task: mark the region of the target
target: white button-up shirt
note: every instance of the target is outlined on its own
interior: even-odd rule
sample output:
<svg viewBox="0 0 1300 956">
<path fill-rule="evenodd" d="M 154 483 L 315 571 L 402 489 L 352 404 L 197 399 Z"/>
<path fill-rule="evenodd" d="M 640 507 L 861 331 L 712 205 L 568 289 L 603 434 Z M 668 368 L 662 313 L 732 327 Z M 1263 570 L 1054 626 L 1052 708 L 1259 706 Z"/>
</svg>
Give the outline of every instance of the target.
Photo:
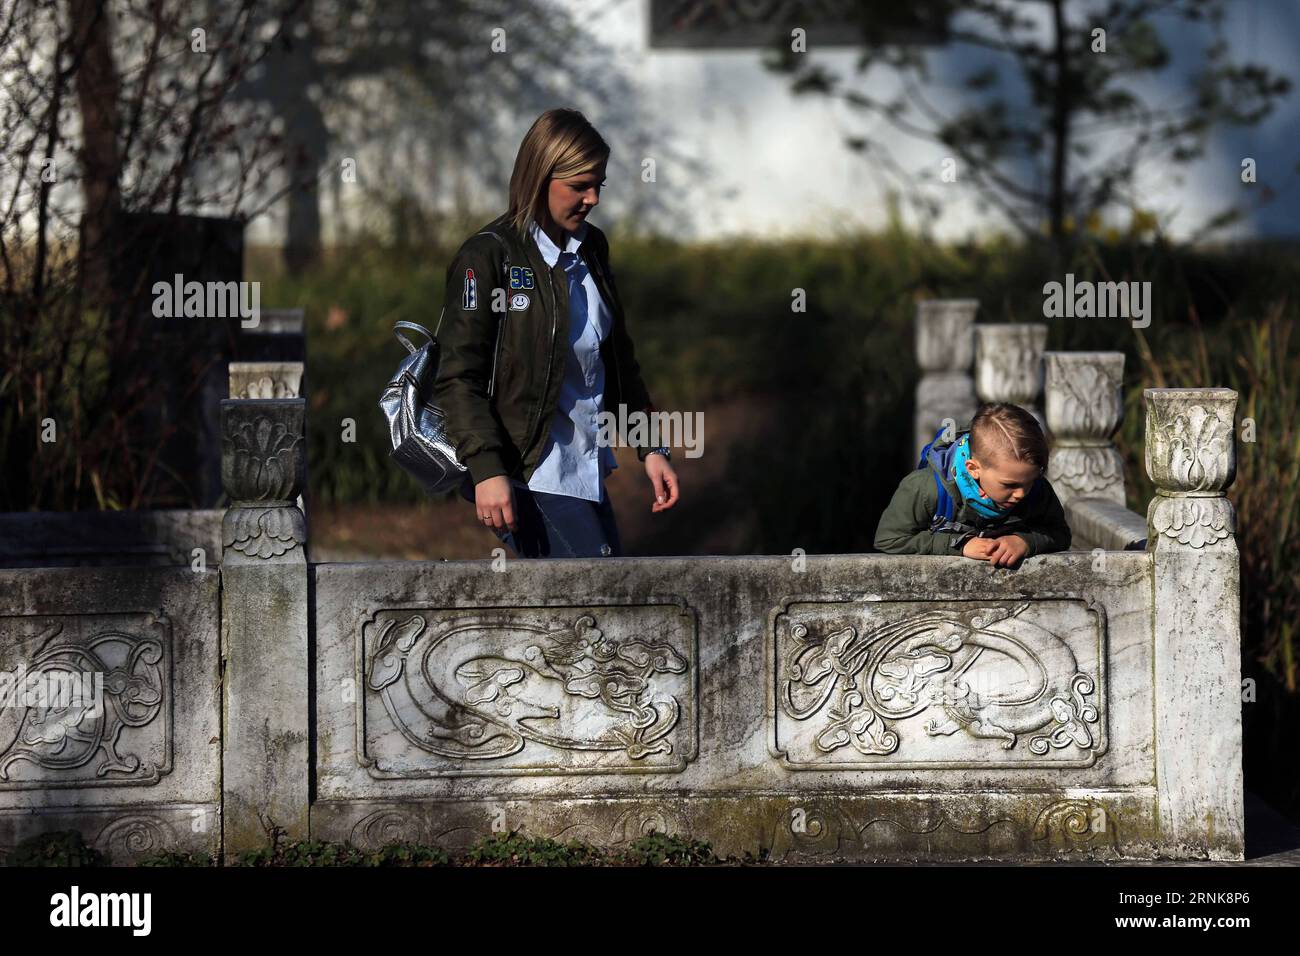
<svg viewBox="0 0 1300 956">
<path fill-rule="evenodd" d="M 598 347 L 612 329 L 612 316 L 578 250 L 588 230 L 586 221 L 572 234 L 566 233 L 566 247 L 560 250 L 534 220 L 528 229 L 549 268 L 561 263 L 567 277 L 569 294 L 569 347 L 557 408 L 539 463 L 527 483 L 531 490 L 575 497 L 598 502 L 602 495 L 601 480 L 618 465 L 608 445 L 597 447 L 598 415 L 603 411 L 605 372 Z"/>
</svg>

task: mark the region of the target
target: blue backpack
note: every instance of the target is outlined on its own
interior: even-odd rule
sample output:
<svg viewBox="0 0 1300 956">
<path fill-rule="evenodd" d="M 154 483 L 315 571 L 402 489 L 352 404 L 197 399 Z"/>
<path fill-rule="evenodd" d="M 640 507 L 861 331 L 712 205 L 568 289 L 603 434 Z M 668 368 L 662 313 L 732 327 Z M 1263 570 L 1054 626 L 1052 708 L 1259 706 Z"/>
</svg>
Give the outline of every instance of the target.
<svg viewBox="0 0 1300 956">
<path fill-rule="evenodd" d="M 931 520 L 930 529 L 933 534 L 947 530 L 965 530 L 966 526 L 954 521 L 955 503 L 942 477 L 950 474 L 957 444 L 955 439 L 942 448 L 934 448 L 948 430 L 947 426 L 942 426 L 935 434 L 934 438 L 923 447 L 917 467 L 921 469 L 929 467 L 938 493 L 938 499 L 934 515 Z"/>
</svg>

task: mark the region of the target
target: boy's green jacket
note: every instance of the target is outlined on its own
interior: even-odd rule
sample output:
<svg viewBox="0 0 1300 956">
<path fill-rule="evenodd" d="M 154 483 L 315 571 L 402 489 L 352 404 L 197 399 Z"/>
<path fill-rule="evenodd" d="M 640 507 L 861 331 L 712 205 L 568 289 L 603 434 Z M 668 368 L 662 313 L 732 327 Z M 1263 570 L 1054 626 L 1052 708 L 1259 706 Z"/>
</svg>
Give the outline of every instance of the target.
<svg viewBox="0 0 1300 956">
<path fill-rule="evenodd" d="M 955 480 L 945 475 L 945 484 L 954 502 L 954 520 L 972 528 L 970 532 L 941 531 L 933 534 L 929 529 L 939 499 L 932 471 L 929 466 L 913 471 L 902 480 L 879 521 L 874 542 L 877 549 L 886 553 L 960 555 L 965 542 L 972 536 L 1007 531 L 1022 537 L 1029 546 L 1028 556 L 1069 549 L 1072 537 L 1060 502 L 1046 477 L 1040 477 L 1029 493 L 1013 508 L 996 518 L 985 518 L 965 502 Z"/>
</svg>

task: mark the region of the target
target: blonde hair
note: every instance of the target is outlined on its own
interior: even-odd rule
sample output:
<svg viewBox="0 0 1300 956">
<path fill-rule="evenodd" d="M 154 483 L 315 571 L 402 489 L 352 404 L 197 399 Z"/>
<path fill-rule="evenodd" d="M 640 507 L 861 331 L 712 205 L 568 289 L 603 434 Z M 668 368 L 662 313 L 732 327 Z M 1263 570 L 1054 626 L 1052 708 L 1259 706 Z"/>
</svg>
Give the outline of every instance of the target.
<svg viewBox="0 0 1300 956">
<path fill-rule="evenodd" d="M 546 186 L 551 178 L 567 179 L 592 171 L 608 158 L 611 149 L 578 109 L 552 109 L 541 114 L 525 134 L 517 154 L 510 182 L 508 221 L 521 235 L 525 234 L 531 220 L 542 222 L 547 206 Z"/>
<path fill-rule="evenodd" d="M 972 420 L 970 428 L 970 455 L 984 464 L 1006 455 L 1015 460 L 1032 464 L 1045 470 L 1048 462 L 1048 444 L 1042 429 L 1033 415 L 1020 406 L 1008 403 L 990 403 L 981 406 Z"/>
</svg>

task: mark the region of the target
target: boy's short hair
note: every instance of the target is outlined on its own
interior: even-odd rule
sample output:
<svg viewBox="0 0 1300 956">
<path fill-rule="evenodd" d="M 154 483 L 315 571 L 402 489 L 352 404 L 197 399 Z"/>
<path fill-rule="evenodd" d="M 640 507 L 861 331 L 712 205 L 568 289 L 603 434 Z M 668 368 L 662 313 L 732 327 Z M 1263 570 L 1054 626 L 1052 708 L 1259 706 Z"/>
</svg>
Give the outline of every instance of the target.
<svg viewBox="0 0 1300 956">
<path fill-rule="evenodd" d="M 984 463 L 1006 456 L 1016 461 L 1027 462 L 1045 470 L 1048 462 L 1048 444 L 1042 429 L 1032 414 L 1016 404 L 1000 402 L 982 404 L 972 419 L 970 429 L 970 456 Z"/>
</svg>

